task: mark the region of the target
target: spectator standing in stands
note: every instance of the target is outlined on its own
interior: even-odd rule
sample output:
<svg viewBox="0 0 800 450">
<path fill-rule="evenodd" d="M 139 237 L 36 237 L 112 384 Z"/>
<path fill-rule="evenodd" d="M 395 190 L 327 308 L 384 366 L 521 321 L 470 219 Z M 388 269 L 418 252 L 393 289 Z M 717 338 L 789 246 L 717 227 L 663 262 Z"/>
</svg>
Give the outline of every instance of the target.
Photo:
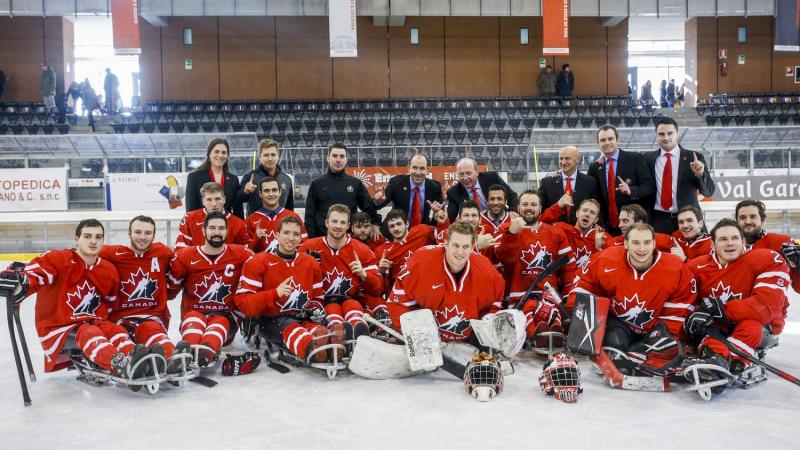
<svg viewBox="0 0 800 450">
<path fill-rule="evenodd" d="M 67 91 L 67 96 L 72 98 L 73 104 L 73 108 L 77 113 L 77 101 L 81 96 L 81 85 L 75 81 L 72 81 Z"/>
<path fill-rule="evenodd" d="M 443 206 L 444 200 L 440 182 L 427 178 L 427 157 L 422 154 L 416 154 L 409 160 L 409 170 L 408 174 L 392 176 L 386 186 L 383 193 L 376 195 L 377 210 L 392 202 L 392 208 L 404 211 L 408 219 L 409 226 L 423 224 L 435 226 L 436 222 L 433 217 Z"/>
<path fill-rule="evenodd" d="M 679 108 L 684 106 L 685 96 L 685 81 L 677 91 L 676 94 L 676 104 Z"/>
<path fill-rule="evenodd" d="M 447 210 L 450 221 L 455 221 L 462 204 L 466 201 L 474 201 L 480 208 L 479 212 L 485 211 L 488 205 L 487 200 L 488 188 L 494 185 L 500 185 L 506 189 L 509 210 L 516 210 L 518 196 L 503 179 L 495 171 L 478 172 L 478 166 L 475 160 L 467 157 L 459 160 L 456 165 L 456 171 L 458 182 L 449 189 L 446 194 L 448 201 Z"/>
<path fill-rule="evenodd" d="M 540 89 L 540 95 L 549 97 L 555 95 L 556 91 L 556 85 L 557 81 L 556 76 L 553 72 L 552 67 L 547 65 L 544 72 L 540 74 L 539 78 L 537 83 Z"/>
<path fill-rule="evenodd" d="M 88 78 L 86 78 L 80 87 L 80 96 L 82 99 L 82 108 L 84 113 L 88 113 L 88 123 L 94 133 L 95 129 L 93 114 L 94 111 L 100 108 L 99 99 Z"/>
<path fill-rule="evenodd" d="M 650 80 L 647 80 L 642 86 L 640 96 L 640 100 L 642 105 L 653 105 L 655 101 L 652 92 L 652 84 Z"/>
<path fill-rule="evenodd" d="M 679 209 L 687 205 L 700 208 L 697 196 L 697 192 L 705 196 L 712 196 L 715 190 L 715 185 L 706 166 L 704 157 L 701 153 L 684 149 L 678 143 L 678 126 L 676 121 L 669 117 L 663 117 L 656 125 L 657 141 L 660 149 L 645 154 L 644 158 L 655 181 L 655 197 L 650 199 L 646 206 L 651 224 L 657 233 L 671 234 L 678 230 L 677 217 Z"/>
<path fill-rule="evenodd" d="M 275 178 L 279 183 L 281 191 L 279 206 L 285 209 L 293 211 L 295 206 L 294 190 L 292 180 L 282 169 L 279 164 L 280 152 L 278 143 L 269 139 L 264 139 L 259 142 L 258 150 L 260 165 L 242 178 L 238 202 L 247 204 L 247 216 L 260 209 L 262 201 L 257 192 L 257 187 L 262 179 L 269 177 Z"/>
<path fill-rule="evenodd" d="M 209 182 L 215 182 L 222 186 L 225 198 L 225 211 L 233 214 L 240 218 L 244 217 L 242 203 L 236 200 L 239 190 L 239 178 L 229 171 L 229 163 L 230 147 L 227 140 L 220 138 L 215 138 L 208 144 L 206 160 L 194 171 L 187 176 L 186 197 L 186 213 L 203 208 L 200 192 L 201 187 Z"/>
<path fill-rule="evenodd" d="M 564 197 L 568 197 L 565 201 L 568 206 L 565 209 L 565 213 L 556 220 L 575 225 L 578 206 L 587 198 L 598 199 L 598 189 L 596 180 L 588 175 L 581 173 L 578 169 L 581 159 L 578 149 L 573 146 L 566 146 L 559 151 L 559 159 L 560 171 L 554 173 L 543 178 L 540 183 L 539 192 L 542 205 L 541 210 L 544 211 Z"/>
<path fill-rule="evenodd" d="M 667 84 L 666 80 L 662 80 L 661 82 L 660 89 L 660 99 L 659 103 L 661 107 L 667 107 L 669 106 L 667 102 Z"/>
<path fill-rule="evenodd" d="M 106 74 L 104 80 L 105 108 L 107 114 L 115 114 L 117 111 L 117 106 L 119 103 L 119 81 L 117 76 L 111 72 L 111 68 L 105 68 Z"/>
<path fill-rule="evenodd" d="M 598 144 L 602 153 L 598 160 L 590 165 L 588 175 L 594 178 L 599 185 L 599 198 L 602 204 L 604 227 L 610 233 L 615 236 L 620 235 L 619 222 L 619 212 L 624 205 L 631 204 L 640 204 L 643 208 L 655 191 L 655 184 L 652 174 L 640 153 L 624 151 L 618 147 L 619 135 L 618 130 L 613 125 L 607 124 L 600 127 L 597 133 Z"/>
<path fill-rule="evenodd" d="M 674 79 L 670 79 L 670 80 L 667 86 L 666 93 L 666 97 L 667 103 L 670 108 L 674 107 L 676 99 L 676 88 Z"/>
<path fill-rule="evenodd" d="M 40 91 L 47 112 L 54 112 L 56 107 L 55 102 L 56 80 L 56 74 L 45 61 L 41 65 L 42 72 L 41 76 Z"/>
<path fill-rule="evenodd" d="M 562 65 L 562 70 L 558 77 L 556 85 L 556 94 L 562 97 L 571 97 L 573 94 L 575 80 L 569 64 Z"/>
<path fill-rule="evenodd" d="M 381 218 L 376 209 L 372 198 L 361 180 L 345 173 L 345 168 L 347 164 L 347 147 L 340 143 L 333 143 L 327 151 L 328 171 L 312 181 L 308 189 L 305 216 L 305 224 L 309 238 L 324 236 L 328 233 L 325 221 L 329 206 L 336 204 L 342 204 L 347 206 L 353 214 L 359 209 L 367 213 L 371 219 L 373 236 L 376 240 L 380 234 L 379 227 Z"/>
</svg>

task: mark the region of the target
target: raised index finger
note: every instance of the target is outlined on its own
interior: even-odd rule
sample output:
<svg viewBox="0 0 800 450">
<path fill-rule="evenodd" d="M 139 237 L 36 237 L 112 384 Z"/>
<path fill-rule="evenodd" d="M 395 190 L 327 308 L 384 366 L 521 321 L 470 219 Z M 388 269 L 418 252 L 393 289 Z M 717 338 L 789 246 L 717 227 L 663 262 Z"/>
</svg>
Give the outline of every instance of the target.
<svg viewBox="0 0 800 450">
<path fill-rule="evenodd" d="M 620 184 L 626 184 L 624 180 L 619 176 L 617 177 L 620 182 Z"/>
<path fill-rule="evenodd" d="M 697 153 L 695 152 L 693 152 L 694 160 L 695 162 L 699 162 L 698 160 Z"/>
</svg>

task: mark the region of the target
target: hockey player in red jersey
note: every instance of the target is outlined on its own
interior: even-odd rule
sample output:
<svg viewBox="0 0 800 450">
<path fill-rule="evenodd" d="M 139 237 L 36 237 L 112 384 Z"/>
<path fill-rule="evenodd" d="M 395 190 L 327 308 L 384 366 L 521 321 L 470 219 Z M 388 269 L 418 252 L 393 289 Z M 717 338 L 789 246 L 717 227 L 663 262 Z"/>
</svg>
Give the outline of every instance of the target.
<svg viewBox="0 0 800 450">
<path fill-rule="evenodd" d="M 237 308 L 248 317 L 259 318 L 259 331 L 270 342 L 281 344 L 291 353 L 301 359 L 310 362 L 327 362 L 330 356 L 324 350 L 331 340 L 335 343 L 342 340 L 343 336 L 334 336 L 321 321 L 324 317 L 322 271 L 318 262 L 311 256 L 297 251 L 302 240 L 302 221 L 295 217 L 284 217 L 278 225 L 278 243 L 274 251 L 258 254 L 245 263 L 235 299 Z"/>
<path fill-rule="evenodd" d="M 225 213 L 224 209 L 226 200 L 222 186 L 214 182 L 210 182 L 203 185 L 200 191 L 203 208 L 187 213 L 180 222 L 175 248 L 177 249 L 185 247 L 203 245 L 205 238 L 203 233 L 204 221 L 207 215 L 212 212 Z M 226 243 L 244 245 L 249 245 L 249 238 L 245 222 L 238 217 L 226 212 L 228 225 Z"/>
<path fill-rule="evenodd" d="M 764 228 L 767 222 L 766 217 L 765 205 L 758 200 L 746 199 L 737 204 L 735 210 L 735 216 L 739 226 L 743 229 L 747 245 L 754 249 L 763 248 L 772 250 L 781 253 L 787 261 L 792 269 L 790 275 L 792 279 L 791 286 L 796 292 L 800 292 L 800 247 L 789 236 L 776 233 L 768 233 Z"/>
<path fill-rule="evenodd" d="M 648 223 L 648 216 L 644 208 L 637 204 L 632 204 L 621 207 L 619 214 L 619 228 L 622 234 L 619 236 L 609 236 L 605 233 L 596 233 L 596 241 L 595 245 L 598 250 L 602 250 L 616 246 L 624 246 L 624 235 L 627 229 L 637 223 Z M 656 250 L 664 252 L 672 252 L 672 248 L 677 245 L 671 235 L 660 233 L 655 233 L 655 240 Z"/>
<path fill-rule="evenodd" d="M 673 240 L 678 244 L 671 249 L 671 252 L 687 262 L 697 257 L 707 255 L 711 252 L 712 244 L 710 235 L 705 230 L 705 225 L 701 211 L 697 208 L 690 205 L 686 205 L 679 210 L 677 214 L 678 230 L 672 233 Z"/>
<path fill-rule="evenodd" d="M 460 221 L 468 223 L 472 225 L 476 233 L 476 238 L 474 250 L 484 255 L 494 262 L 496 262 L 494 253 L 497 242 L 501 239 L 502 234 L 496 237 L 492 234 L 493 226 L 490 228 L 483 227 L 482 218 L 478 204 L 471 200 L 467 200 L 460 204 L 456 221 Z M 446 238 L 446 231 L 437 228 L 437 243 L 443 244 Z"/>
<path fill-rule="evenodd" d="M 706 332 L 713 326 L 719 330 L 728 342 L 743 352 L 752 356 L 773 336 L 780 334 L 784 327 L 788 303 L 786 294 L 790 279 L 787 266 L 780 254 L 772 250 L 754 248 L 747 251 L 744 232 L 732 219 L 723 219 L 712 229 L 711 234 L 714 245 L 714 253 L 691 260 L 689 268 L 697 278 L 698 300 L 695 310 L 685 322 L 685 330 L 689 336 L 702 340 L 699 346 L 699 352 L 702 362 L 718 365 L 734 374 L 740 373 L 750 362 L 732 354 L 727 345 Z M 721 376 L 717 371 L 700 370 L 701 381 L 711 381 Z"/>
<path fill-rule="evenodd" d="M 473 251 L 475 240 L 474 227 L 464 222 L 457 222 L 449 227 L 444 247 L 429 247 L 418 250 L 399 274 L 389 297 L 387 304 L 394 326 L 400 329 L 400 315 L 413 309 L 426 308 L 432 311 L 439 327 L 439 334 L 443 340 L 461 341 L 469 339 L 474 335 L 469 320 L 489 318 L 501 308 L 505 282 L 489 260 Z"/>
<path fill-rule="evenodd" d="M 168 373 L 174 374 L 180 370 L 182 357 L 172 358 L 174 353 L 181 354 L 190 352 L 189 344 L 181 340 L 177 346 L 170 341 L 167 332 L 170 316 L 167 306 L 167 275 L 173 251 L 163 243 L 154 242 L 156 225 L 152 218 L 145 216 L 136 216 L 129 222 L 129 231 L 130 245 L 104 245 L 100 252 L 100 256 L 114 265 L 120 277 L 120 287 L 115 301 L 110 304 L 108 320 L 123 326 L 128 330 L 134 342 L 145 345 L 150 351 L 162 355 L 169 360 Z"/>
<path fill-rule="evenodd" d="M 368 326 L 363 317 L 365 295 L 380 296 L 383 291 L 383 280 L 377 268 L 377 259 L 371 250 L 359 240 L 353 239 L 347 234 L 349 224 L 350 210 L 345 205 L 335 204 L 329 208 L 325 222 L 327 229 L 327 235 L 311 239 L 303 243 L 300 250 L 313 256 L 319 260 L 323 273 L 323 287 L 325 302 L 325 309 L 329 326 L 337 335 L 342 327 L 348 340 L 355 340 L 359 335 L 368 333 Z"/>
<path fill-rule="evenodd" d="M 278 225 L 283 218 L 293 216 L 299 219 L 299 215 L 293 211 L 281 207 L 279 203 L 282 195 L 280 184 L 276 178 L 266 177 L 259 182 L 259 195 L 262 200 L 262 206 L 255 211 L 251 211 L 246 221 L 246 226 L 250 241 L 248 246 L 254 252 L 273 251 L 277 246 Z M 307 234 L 301 219 L 301 237 L 304 241 L 307 237 Z"/>
<path fill-rule="evenodd" d="M 539 221 L 543 223 L 549 223 L 560 229 L 567 237 L 572 248 L 577 270 L 581 270 L 589 264 L 592 255 L 599 252 L 595 245 L 596 233 L 604 233 L 603 228 L 597 225 L 600 214 L 600 203 L 594 199 L 585 199 L 580 205 L 576 213 L 576 222 L 574 226 L 567 223 L 557 221 L 566 211 L 566 206 L 572 206 L 572 196 L 565 193 L 559 201 L 543 212 L 539 217 Z"/>
<path fill-rule="evenodd" d="M 23 272 L 5 271 L 0 274 L 0 288 L 14 292 L 13 301 L 20 302 L 30 295 L 37 294 L 35 317 L 36 327 L 44 352 L 46 373 L 72 366 L 70 351 L 77 351 L 88 361 L 118 377 L 129 379 L 139 378 L 145 375 L 145 366 L 141 364 L 134 374 L 131 370 L 136 362 L 148 354 L 144 345 L 136 345 L 131 341 L 125 328 L 107 320 L 109 307 L 114 304 L 119 284 L 118 273 L 111 263 L 98 256 L 104 241 L 104 226 L 96 219 L 85 219 L 78 224 L 75 233 L 76 249 L 51 250 L 35 258 L 27 264 Z"/>
<path fill-rule="evenodd" d="M 351 236 L 365 244 L 375 253 L 378 247 L 384 244 L 386 241 L 382 234 L 378 239 L 373 239 L 373 229 L 369 215 L 362 211 L 352 213 L 351 220 Z"/>
<path fill-rule="evenodd" d="M 507 205 L 507 190 L 501 185 L 493 185 L 488 188 L 487 199 L 487 209 L 479 215 L 481 219 L 480 223 L 483 230 L 497 239 L 509 225 L 511 217 Z"/>
<path fill-rule="evenodd" d="M 183 339 L 198 349 L 198 363 L 200 367 L 206 367 L 215 360 L 222 346 L 226 345 L 233 339 L 237 326 L 234 298 L 243 264 L 254 254 L 247 247 L 235 244 L 226 244 L 227 222 L 226 215 L 221 212 L 211 212 L 205 217 L 203 230 L 205 238 L 205 244 L 179 250 L 170 265 L 169 284 L 170 298 L 174 297 L 182 287 L 183 291 L 181 307 L 181 332 Z"/>
<path fill-rule="evenodd" d="M 569 296 L 568 308 L 573 309 L 576 293 L 584 293 L 611 299 L 603 346 L 612 348 L 620 368 L 624 367 L 621 361 L 628 360 L 646 372 L 662 374 L 675 369 L 680 362 L 681 354 L 678 340 L 681 336 L 685 319 L 690 313 L 696 294 L 696 286 L 692 274 L 676 255 L 656 250 L 654 237 L 655 233 L 650 225 L 637 222 L 626 230 L 624 247 L 612 247 L 594 256 L 590 264 L 578 276 L 578 285 Z"/>
<path fill-rule="evenodd" d="M 436 234 L 446 232 L 449 222 L 445 209 L 440 209 L 434 217 L 437 223 L 437 227 L 422 224 L 409 228 L 408 218 L 405 212 L 399 209 L 393 209 L 387 215 L 385 221 L 391 239 L 376 249 L 375 254 L 380 257 L 379 267 L 386 276 L 390 287 L 398 273 L 404 268 L 408 260 L 416 250 L 424 246 L 436 244 Z"/>
</svg>

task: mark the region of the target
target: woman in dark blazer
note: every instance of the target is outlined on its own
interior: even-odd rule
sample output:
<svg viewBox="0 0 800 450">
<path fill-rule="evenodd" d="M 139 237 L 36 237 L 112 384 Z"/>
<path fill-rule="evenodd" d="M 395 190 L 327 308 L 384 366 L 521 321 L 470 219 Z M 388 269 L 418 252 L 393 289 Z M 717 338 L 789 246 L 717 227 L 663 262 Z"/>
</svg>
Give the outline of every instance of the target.
<svg viewBox="0 0 800 450">
<path fill-rule="evenodd" d="M 214 181 L 222 185 L 226 199 L 225 210 L 241 218 L 244 217 L 242 203 L 236 203 L 236 197 L 240 185 L 239 178 L 229 171 L 229 145 L 226 139 L 215 138 L 207 146 L 207 158 L 202 165 L 188 175 L 186 190 L 186 211 L 189 212 L 203 208 L 200 192 L 201 187 L 206 183 Z"/>
</svg>

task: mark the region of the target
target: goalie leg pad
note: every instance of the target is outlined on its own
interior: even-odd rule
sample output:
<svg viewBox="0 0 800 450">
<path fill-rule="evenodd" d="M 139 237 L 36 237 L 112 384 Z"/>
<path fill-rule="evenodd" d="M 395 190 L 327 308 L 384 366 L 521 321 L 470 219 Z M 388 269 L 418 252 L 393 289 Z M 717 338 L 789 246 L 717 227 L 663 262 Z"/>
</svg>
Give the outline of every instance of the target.
<svg viewBox="0 0 800 450">
<path fill-rule="evenodd" d="M 573 313 L 567 338 L 567 347 L 572 353 L 589 356 L 599 355 L 605 332 L 606 321 L 610 304 L 610 299 L 578 292 L 575 297 Z"/>
<path fill-rule="evenodd" d="M 367 336 L 360 336 L 356 341 L 348 367 L 350 371 L 364 378 L 380 380 L 409 377 L 421 372 L 412 371 L 403 345 L 392 344 Z"/>
<path fill-rule="evenodd" d="M 411 369 L 416 371 L 421 370 L 432 370 L 440 366 L 444 363 L 441 350 L 441 343 L 438 325 L 430 309 L 420 309 L 404 313 L 400 318 L 401 328 Z"/>
</svg>

